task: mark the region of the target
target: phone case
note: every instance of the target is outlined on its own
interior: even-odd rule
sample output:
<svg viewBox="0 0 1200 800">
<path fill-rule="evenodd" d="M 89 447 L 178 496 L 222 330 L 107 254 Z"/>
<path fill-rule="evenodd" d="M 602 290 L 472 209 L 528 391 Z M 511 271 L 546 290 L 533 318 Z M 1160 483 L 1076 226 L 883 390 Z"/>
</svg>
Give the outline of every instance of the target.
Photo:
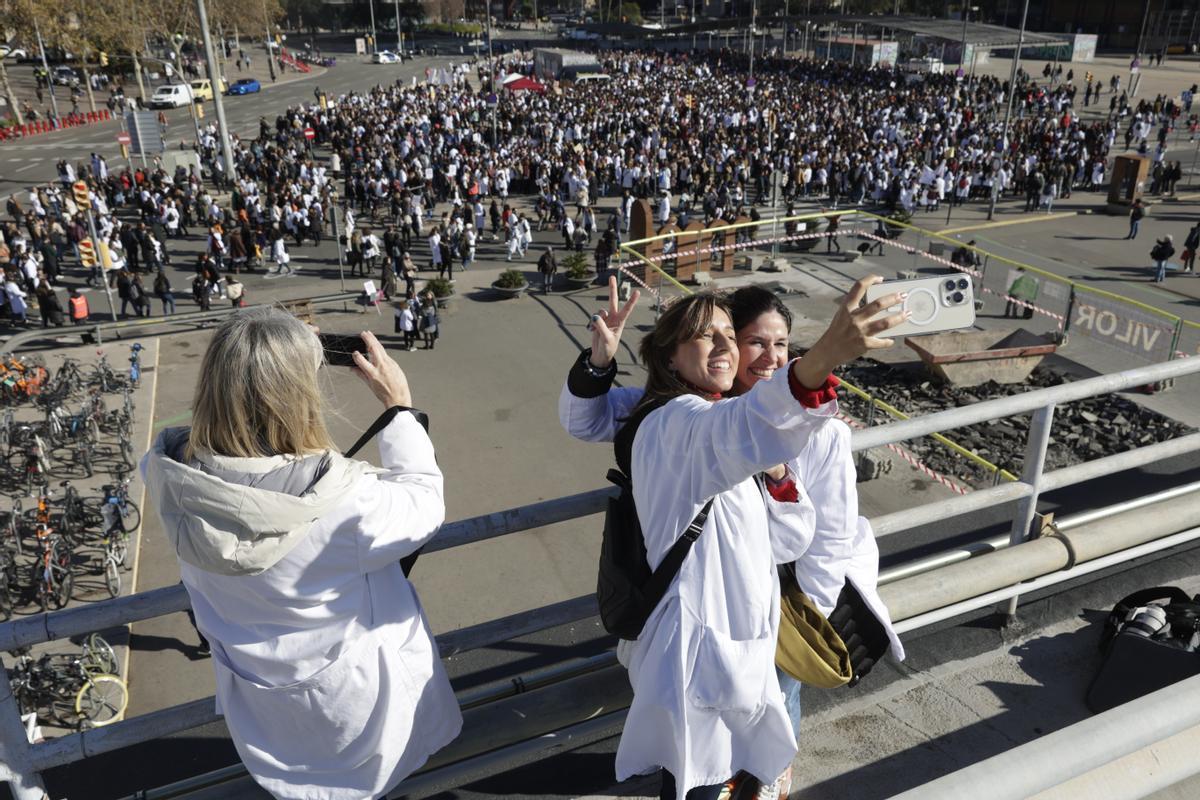
<svg viewBox="0 0 1200 800">
<path fill-rule="evenodd" d="M 976 322 L 972 278 L 960 273 L 949 273 L 941 276 L 908 280 L 886 281 L 869 287 L 865 297 L 867 303 L 896 292 L 908 292 L 908 297 L 901 304 L 890 307 L 874 318 L 878 319 L 906 310 L 912 312 L 912 317 L 899 325 L 877 335 L 881 337 L 910 336 L 934 333 L 970 327 Z"/>
</svg>

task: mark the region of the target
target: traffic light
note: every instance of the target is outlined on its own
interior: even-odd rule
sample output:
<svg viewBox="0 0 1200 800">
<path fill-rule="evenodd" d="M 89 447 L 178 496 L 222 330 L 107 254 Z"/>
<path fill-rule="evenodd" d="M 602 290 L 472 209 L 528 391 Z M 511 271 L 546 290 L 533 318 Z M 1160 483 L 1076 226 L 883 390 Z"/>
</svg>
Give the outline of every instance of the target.
<svg viewBox="0 0 1200 800">
<path fill-rule="evenodd" d="M 104 51 L 99 51 L 99 65 L 102 67 L 107 67 L 109 64 L 108 54 Z"/>
</svg>

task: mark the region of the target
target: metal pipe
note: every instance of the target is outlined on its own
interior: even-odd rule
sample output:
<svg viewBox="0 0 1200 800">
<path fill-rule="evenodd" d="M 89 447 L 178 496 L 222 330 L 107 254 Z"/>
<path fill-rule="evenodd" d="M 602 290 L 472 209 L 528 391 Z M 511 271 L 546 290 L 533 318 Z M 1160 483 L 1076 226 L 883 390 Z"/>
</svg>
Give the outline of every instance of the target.
<svg viewBox="0 0 1200 800">
<path fill-rule="evenodd" d="M 1113 374 L 1098 376 L 1056 386 L 978 403 L 857 432 L 852 441 L 852 452 L 917 438 L 933 433 L 1029 412 L 1050 403 L 1063 404 L 1089 397 L 1120 391 L 1132 387 L 1156 383 L 1200 371 L 1200 359 L 1177 359 Z"/>
<path fill-rule="evenodd" d="M 42 36 L 40 32 L 40 26 L 35 14 L 34 20 L 35 24 L 35 29 L 42 63 L 47 83 L 47 88 L 49 92 L 54 115 L 57 122 L 59 116 L 59 111 L 55 94 L 53 77 L 49 69 Z"/>
<path fill-rule="evenodd" d="M 1017 43 L 1010 72 L 1010 78 L 1006 109 L 1004 120 L 1000 145 L 1002 157 L 997 160 L 1002 164 L 1008 149 L 1007 144 L 1013 101 L 1016 91 L 1016 80 L 1026 26 L 1029 4 L 1029 0 L 1024 0 L 1021 24 Z M 994 181 L 990 201 L 987 219 L 993 219 L 999 190 Z"/>
<path fill-rule="evenodd" d="M 1066 519 L 1055 521 L 1055 527 L 1060 533 L 1121 513 L 1134 510 L 1199 491 L 1200 491 L 1200 482 L 1193 482 L 1104 508 L 1078 514 Z"/>
<path fill-rule="evenodd" d="M 906 633 L 974 611 L 991 606 L 1019 594 L 1036 591 L 1066 582 L 1161 551 L 1200 540 L 1200 528 L 1195 528 L 1115 552 L 1091 560 L 1078 566 L 1050 573 L 1014 586 L 1010 586 L 902 620 L 895 624 L 895 629 L 898 634 Z"/>
<path fill-rule="evenodd" d="M 1200 725 L 1200 675 L 1188 679 L 1034 740 L 895 796 L 891 800 L 935 800 L 969 797 L 973 800 L 995 800 L 1031 797 L 1089 771 L 1100 769 L 1130 754 Z M 1186 759 L 1191 775 L 1200 765 L 1194 758 Z M 1163 767 L 1155 761 L 1155 772 Z M 1153 790 L 1139 784 L 1139 789 Z"/>
<path fill-rule="evenodd" d="M 416 774 L 400 784 L 386 796 L 386 800 L 399 800 L 418 794 L 426 796 L 496 774 L 498 767 L 510 769 L 542 759 L 555 752 L 565 752 L 618 735 L 623 728 L 628 709 L 623 709 L 590 719 L 543 736 L 533 738 L 456 763 Z"/>
<path fill-rule="evenodd" d="M 879 571 L 878 584 L 882 585 L 966 560 L 990 552 L 1005 549 L 1010 546 L 1010 537 L 1006 534 L 966 544 L 960 547 Z M 1063 519 L 1055 519 L 1054 528 L 1061 533 L 1118 514 L 1179 497 L 1200 490 L 1200 481 L 1166 490 Z M 1008 484 L 1008 486 L 1018 486 L 1021 484 Z"/>
<path fill-rule="evenodd" d="M 1200 433 L 1196 433 L 1120 453 L 1053 471 L 1043 476 L 1042 492 L 1047 492 L 1068 486 L 1085 482 L 1129 469 L 1144 466 L 1159 461 L 1200 450 Z"/>
<path fill-rule="evenodd" d="M 1004 504 L 1026 496 L 1032 491 L 1029 486 L 1020 482 L 1010 482 L 909 509 L 879 516 L 870 520 L 876 537 L 885 536 L 919 527 L 941 520 Z M 1044 493 L 1192 452 L 1200 450 L 1200 433 L 1185 436 L 1063 468 L 1043 475 L 1041 491 Z M 857 430 L 852 436 L 856 438 L 860 435 Z"/>
<path fill-rule="evenodd" d="M 608 650 L 590 658 L 573 660 L 564 664 L 558 664 L 524 675 L 517 676 L 499 683 L 467 692 L 457 692 L 456 696 L 460 709 L 465 710 L 577 677 L 597 670 L 615 665 L 617 660 L 615 650 Z"/>
<path fill-rule="evenodd" d="M 229 136 L 229 131 L 223 106 L 222 75 L 216 60 L 209 28 L 205 0 L 196 0 L 197 10 L 211 86 L 218 124 L 218 131 L 223 155 L 226 163 L 225 180 L 231 185 L 236 185 L 238 175 Z"/>
<path fill-rule="evenodd" d="M 998 590 L 1009 589 L 1020 583 L 1178 532 L 1200 524 L 1200 496 L 1192 495 L 1179 500 L 1162 503 L 1151 509 L 1144 508 L 1115 515 L 1069 537 L 1042 537 L 1005 550 L 985 555 L 929 573 L 908 578 L 888 585 L 886 603 L 895 620 L 905 619 Z"/>
<path fill-rule="evenodd" d="M 1020 500 L 1012 521 L 1010 532 L 1010 545 L 1016 545 L 1026 540 L 1029 536 L 1036 512 L 1041 486 L 1042 473 L 1052 426 L 1055 406 L 1050 404 L 1034 412 L 1028 432 L 1021 482 L 1030 487 L 1031 492 Z M 1006 614 L 1011 618 L 1015 615 L 1018 597 L 1009 598 Z"/>
</svg>

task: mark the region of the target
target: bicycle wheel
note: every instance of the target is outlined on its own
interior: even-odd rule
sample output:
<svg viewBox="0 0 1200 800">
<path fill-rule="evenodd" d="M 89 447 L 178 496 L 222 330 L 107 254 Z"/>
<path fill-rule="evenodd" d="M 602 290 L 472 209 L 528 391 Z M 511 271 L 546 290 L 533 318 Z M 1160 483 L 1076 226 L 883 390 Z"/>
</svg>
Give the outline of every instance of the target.
<svg viewBox="0 0 1200 800">
<path fill-rule="evenodd" d="M 121 589 L 121 577 L 119 565 L 114 555 L 110 552 L 105 558 L 104 565 L 105 586 L 111 597 L 115 598 L 120 595 Z"/>
<path fill-rule="evenodd" d="M 92 462 L 92 445 L 86 442 L 82 442 L 76 451 L 78 459 L 82 465 L 84 470 L 85 476 L 89 478 L 94 476 L 94 470 Z"/>
<path fill-rule="evenodd" d="M 75 711 L 81 717 L 80 726 L 99 727 L 118 721 L 126 709 L 128 701 L 128 693 L 126 685 L 117 675 L 101 674 L 90 677 L 79 690 L 75 699 Z"/>
<path fill-rule="evenodd" d="M 119 670 L 118 660 L 112 648 L 106 640 L 98 633 L 93 633 L 88 638 L 85 644 L 87 659 L 89 666 L 89 672 L 100 674 L 116 674 Z"/>
<path fill-rule="evenodd" d="M 0 622 L 6 621 L 11 618 L 13 602 L 10 593 L 12 587 L 9 580 L 8 567 L 0 568 Z"/>
<path fill-rule="evenodd" d="M 31 577 L 30 584 L 35 594 L 35 598 L 42 612 L 48 611 L 50 592 L 46 582 L 45 567 L 41 556 L 31 566 Z"/>
<path fill-rule="evenodd" d="M 56 610 L 64 608 L 69 602 L 72 596 L 74 576 L 73 571 L 69 565 L 65 566 L 52 565 L 51 570 L 53 589 L 52 601 Z"/>
<path fill-rule="evenodd" d="M 122 529 L 127 533 L 132 533 L 136 531 L 140 524 L 141 520 L 141 512 L 137 505 L 131 500 L 125 499 L 123 503 L 119 506 L 120 514 L 120 524 Z"/>
</svg>

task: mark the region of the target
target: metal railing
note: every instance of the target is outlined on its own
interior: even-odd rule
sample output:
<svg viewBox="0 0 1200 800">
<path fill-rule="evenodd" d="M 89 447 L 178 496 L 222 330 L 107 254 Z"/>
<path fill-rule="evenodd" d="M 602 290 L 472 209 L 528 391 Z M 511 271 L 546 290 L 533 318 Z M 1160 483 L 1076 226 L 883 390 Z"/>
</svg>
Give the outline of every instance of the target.
<svg viewBox="0 0 1200 800">
<path fill-rule="evenodd" d="M 1042 474 L 1054 407 L 1069 402 L 1200 372 L 1200 359 L 1181 359 L 997 399 L 855 432 L 851 443 L 854 451 L 870 449 L 936 432 L 1034 411 L 1022 474 L 1019 480 L 871 520 L 879 536 L 1016 501 L 1009 540 L 1020 543 L 1027 538 L 1039 494 L 1124 469 L 1147 465 L 1168 457 L 1200 450 L 1200 433 Z M 39 744 L 29 744 L 8 681 L 0 682 L 0 780 L 9 780 L 16 800 L 42 800 L 41 771 L 213 722 L 218 719 L 212 697 L 175 706 L 101 728 L 68 735 Z M 0 651 L 73 636 L 181 611 L 189 604 L 183 587 L 171 586 L 93 605 L 0 624 Z M 601 489 L 446 524 L 425 551 L 434 552 L 599 513 L 615 489 Z M 458 654 L 596 615 L 595 596 L 588 595 L 436 636 L 442 656 Z M 1148 551 L 1135 549 L 1109 556 L 1111 564 L 1135 558 Z M 1005 593 L 1015 609 L 1017 589 Z M 1200 533 L 1191 531 L 1178 542 L 1191 541 Z"/>
<path fill-rule="evenodd" d="M 1146 797 L 1200 772 L 1200 762 L 1194 757 L 1200 723 L 1200 675 L 1178 683 L 1055 732 L 894 796 L 891 800 L 958 800 L 966 796 L 976 800 L 1024 800 L 1093 772 L 1111 770 L 1102 792 L 1070 790 L 1059 797 L 1118 796 Z M 1183 753 L 1169 753 L 1175 758 L 1165 759 L 1154 748 L 1181 734 L 1189 734 Z M 1136 796 L 1112 792 L 1111 779 L 1124 774 L 1136 780 Z M 1145 763 L 1135 767 L 1124 759 L 1145 750 Z"/>
</svg>

